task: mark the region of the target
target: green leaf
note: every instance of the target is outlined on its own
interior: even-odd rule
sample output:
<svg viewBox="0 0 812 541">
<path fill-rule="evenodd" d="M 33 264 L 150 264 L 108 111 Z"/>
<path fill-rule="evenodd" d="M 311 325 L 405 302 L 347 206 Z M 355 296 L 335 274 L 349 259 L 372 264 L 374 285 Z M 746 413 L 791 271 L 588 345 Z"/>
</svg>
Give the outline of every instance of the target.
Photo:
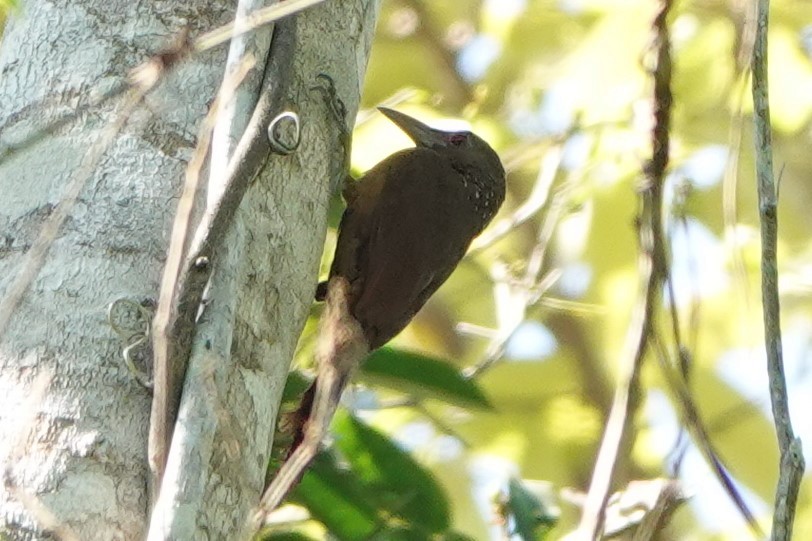
<svg viewBox="0 0 812 541">
<path fill-rule="evenodd" d="M 289 373 L 283 392 L 281 403 L 288 403 L 300 398 L 310 386 L 312 383 L 311 379 L 307 378 L 301 372 L 293 371 Z"/>
<path fill-rule="evenodd" d="M 440 532 L 449 528 L 450 520 L 449 505 L 442 489 L 432 475 L 408 454 L 393 443 L 390 438 L 356 419 L 344 411 L 340 411 L 334 419 L 333 426 L 337 434 L 336 445 L 363 483 L 369 486 L 375 494 L 378 505 L 413 524 L 418 524 L 428 532 Z"/>
<path fill-rule="evenodd" d="M 515 520 L 515 530 L 523 541 L 535 541 L 545 539 L 552 528 L 556 524 L 557 519 L 537 496 L 524 487 L 522 483 L 514 478 L 509 481 L 508 507 Z"/>
<path fill-rule="evenodd" d="M 423 532 L 412 528 L 404 527 L 394 527 L 381 531 L 373 536 L 370 541 L 426 541 L 430 536 Z"/>
<path fill-rule="evenodd" d="M 425 541 L 429 539 L 436 541 L 477 541 L 472 538 L 463 534 L 456 532 L 445 532 L 441 534 L 431 534 L 412 525 L 408 526 L 399 526 L 388 528 L 377 533 L 370 538 L 369 541 Z"/>
<path fill-rule="evenodd" d="M 333 454 L 329 452 L 322 452 L 316 458 L 291 495 L 292 500 L 307 507 L 314 518 L 322 522 L 329 531 L 340 541 L 359 541 L 367 539 L 379 526 L 378 512 L 371 502 L 372 496 L 366 488 L 361 485 L 355 475 L 339 467 Z"/>
<path fill-rule="evenodd" d="M 265 528 L 254 536 L 253 541 L 317 541 L 316 539 L 297 531 L 291 530 L 280 531 L 274 528 Z"/>
<path fill-rule="evenodd" d="M 440 399 L 453 404 L 468 407 L 472 406 L 488 409 L 493 409 L 484 393 L 474 381 L 466 378 L 449 363 L 418 353 L 385 347 L 377 350 L 368 357 L 362 366 L 361 372 L 366 377 L 399 391 Z"/>
<path fill-rule="evenodd" d="M 464 534 L 456 531 L 450 531 L 452 532 L 447 532 L 441 537 L 442 541 L 476 541 L 475 539 Z"/>
</svg>

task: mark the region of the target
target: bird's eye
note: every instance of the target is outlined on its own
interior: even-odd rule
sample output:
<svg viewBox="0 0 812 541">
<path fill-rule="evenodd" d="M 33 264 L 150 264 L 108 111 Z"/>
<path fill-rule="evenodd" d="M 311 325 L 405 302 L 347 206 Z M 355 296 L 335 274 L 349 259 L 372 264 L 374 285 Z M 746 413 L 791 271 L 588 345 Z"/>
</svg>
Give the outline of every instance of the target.
<svg viewBox="0 0 812 541">
<path fill-rule="evenodd" d="M 463 134 L 451 134 L 448 138 L 448 140 L 451 144 L 455 146 L 459 146 L 463 144 L 466 140 L 466 136 Z"/>
</svg>

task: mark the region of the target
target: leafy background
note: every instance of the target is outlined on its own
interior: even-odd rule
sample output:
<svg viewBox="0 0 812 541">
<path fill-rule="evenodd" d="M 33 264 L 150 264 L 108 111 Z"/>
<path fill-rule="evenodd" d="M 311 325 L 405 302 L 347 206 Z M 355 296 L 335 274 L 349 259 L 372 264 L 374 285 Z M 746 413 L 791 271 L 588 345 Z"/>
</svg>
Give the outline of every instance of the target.
<svg viewBox="0 0 812 541">
<path fill-rule="evenodd" d="M 578 497 L 588 486 L 638 288 L 635 218 L 643 164 L 650 155 L 651 101 L 650 50 L 655 2 L 632 0 L 470 0 L 456 1 L 384 0 L 354 140 L 353 167 L 358 174 L 410 141 L 373 109 L 378 104 L 393 106 L 442 128 L 468 125 L 497 148 L 509 172 L 509 198 L 482 245 L 481 241 L 406 331 L 357 378 L 358 383 L 336 424 L 334 452 L 324 455 L 293 497 L 323 522 L 300 522 L 301 532 L 320 538 L 325 524 L 337 539 L 558 539 L 574 528 L 579 517 Z M 691 355 L 688 382 L 713 444 L 762 524 L 768 528 L 779 459 L 770 415 L 760 313 L 759 246 L 748 69 L 753 13 L 750 1 L 679 1 L 670 14 L 674 59 L 672 148 L 665 212 L 680 333 Z M 780 173 L 780 266 L 786 367 L 796 428 L 805 442 L 812 442 L 811 399 L 812 287 L 810 115 L 812 111 L 812 2 L 783 0 L 771 3 L 770 70 L 776 168 Z M 654 358 L 648 358 L 643 373 L 644 395 L 634 422 L 634 443 L 622 460 L 616 488 L 621 490 L 631 480 L 675 476 L 692 497 L 676 514 L 661 539 L 744 539 L 751 535 L 682 427 L 677 408 Z M 812 538 L 809 480 L 802 486 L 795 538 Z M 470 381 L 476 393 L 431 362 L 442 359 L 460 371 L 499 358 Z M 326 505 L 313 501 L 320 485 L 338 487 L 337 474 L 346 478 L 347 494 Z M 318 310 L 317 306 L 302 340 L 300 363 L 307 366 Z M 326 247 L 325 273 L 336 235 L 331 230 Z M 415 469 L 417 463 L 435 476 L 436 486 Z M 356 513 L 324 513 L 349 504 Z"/>
<path fill-rule="evenodd" d="M 322 454 L 291 497 L 292 506 L 278 513 L 272 539 L 407 540 L 559 539 L 572 530 L 581 514 L 578 502 L 588 485 L 638 289 L 635 219 L 643 166 L 651 153 L 651 23 L 657 3 L 639 0 L 384 0 L 352 148 L 355 176 L 410 141 L 373 109 L 377 104 L 392 106 L 442 128 L 470 128 L 491 142 L 509 171 L 509 195 L 501 213 L 470 254 L 404 333 L 367 363 L 334 423 L 334 446 Z M 666 196 L 667 227 L 679 328 L 690 354 L 689 385 L 713 444 L 763 526 L 768 527 L 779 459 L 769 409 L 759 295 L 759 247 L 748 70 L 754 5 L 744 0 L 678 0 L 670 16 L 675 64 L 671 164 Z M 810 131 L 812 108 L 812 1 L 773 0 L 770 24 L 770 84 L 776 170 L 780 175 L 779 250 L 786 368 L 796 431 L 806 443 L 806 463 L 812 462 L 812 262 L 812 201 Z M 676 477 L 692 497 L 677 512 L 661 539 L 746 539 L 750 533 L 682 427 L 676 404 L 653 357 L 643 368 L 644 397 L 635 417 L 633 443 L 621 460 L 616 490 L 635 480 Z M 812 539 L 809 478 L 801 487 L 795 539 Z M 320 306 L 315 306 L 300 343 L 297 365 L 309 367 Z M 342 204 L 335 200 L 322 275 L 326 275 Z M 296 376 L 290 382 L 289 408 L 307 384 Z M 8 9 L 21 9 L 14 1 L 0 0 L 0 24 Z M 282 437 L 276 459 L 285 453 Z"/>
</svg>

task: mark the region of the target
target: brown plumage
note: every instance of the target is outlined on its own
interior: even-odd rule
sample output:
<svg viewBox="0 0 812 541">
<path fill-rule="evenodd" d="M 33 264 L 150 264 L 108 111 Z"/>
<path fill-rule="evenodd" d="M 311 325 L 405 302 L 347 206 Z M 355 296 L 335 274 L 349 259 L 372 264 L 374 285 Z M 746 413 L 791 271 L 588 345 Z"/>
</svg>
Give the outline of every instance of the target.
<svg viewBox="0 0 812 541">
<path fill-rule="evenodd" d="M 457 266 L 473 239 L 493 218 L 505 198 L 505 173 L 497 155 L 489 145 L 469 131 L 449 132 L 432 129 L 407 115 L 381 107 L 382 112 L 412 138 L 416 146 L 389 156 L 344 190 L 347 206 L 341 221 L 337 246 L 328 282 L 320 285 L 316 295 L 327 303 L 321 322 L 318 352 L 318 375 L 296 418 L 306 420 L 297 432 L 294 448 L 263 495 L 256 517 L 260 522 L 280 503 L 316 455 L 349 378 L 369 352 L 384 344 L 401 331 Z"/>
<path fill-rule="evenodd" d="M 457 266 L 471 242 L 493 218 L 505 198 L 505 173 L 497 155 L 487 143 L 471 132 L 447 132 L 433 129 L 406 115 L 393 110 L 381 108 L 382 112 L 412 138 L 417 146 L 396 153 L 386 158 L 345 190 L 347 206 L 340 225 L 338 242 L 330 276 L 344 276 L 350 283 L 349 304 L 351 314 L 359 321 L 372 350 L 384 344 L 401 331 Z"/>
</svg>

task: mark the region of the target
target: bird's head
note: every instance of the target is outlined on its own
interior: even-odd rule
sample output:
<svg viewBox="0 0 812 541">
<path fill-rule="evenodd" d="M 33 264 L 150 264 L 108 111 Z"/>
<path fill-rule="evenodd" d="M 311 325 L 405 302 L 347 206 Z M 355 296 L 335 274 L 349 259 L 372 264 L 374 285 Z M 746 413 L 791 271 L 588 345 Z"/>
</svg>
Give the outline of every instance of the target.
<svg viewBox="0 0 812 541">
<path fill-rule="evenodd" d="M 445 131 L 432 128 L 412 117 L 389 108 L 379 107 L 379 110 L 413 140 L 416 146 L 430 148 L 442 154 L 446 154 L 456 162 L 485 171 L 496 180 L 503 180 L 505 175 L 501 162 L 497 154 L 488 143 L 470 131 Z"/>
</svg>

